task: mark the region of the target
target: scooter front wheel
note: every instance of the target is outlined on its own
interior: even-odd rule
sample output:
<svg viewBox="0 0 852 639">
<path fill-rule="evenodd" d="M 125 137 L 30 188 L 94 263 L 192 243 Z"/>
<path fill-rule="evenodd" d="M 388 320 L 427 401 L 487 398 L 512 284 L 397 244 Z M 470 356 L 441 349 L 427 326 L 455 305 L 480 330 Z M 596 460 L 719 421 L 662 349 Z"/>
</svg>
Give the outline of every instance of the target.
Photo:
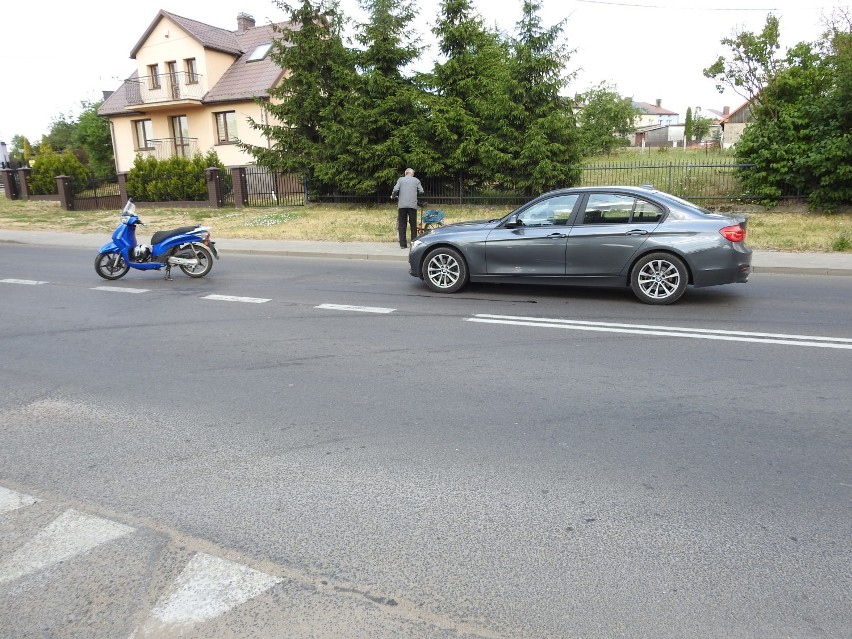
<svg viewBox="0 0 852 639">
<path fill-rule="evenodd" d="M 116 280 L 122 277 L 128 272 L 130 267 L 125 261 L 121 253 L 115 252 L 107 252 L 96 255 L 94 264 L 96 273 L 101 277 L 108 280 Z"/>
<path fill-rule="evenodd" d="M 205 276 L 211 271 L 213 264 L 213 256 L 209 249 L 205 246 L 200 244 L 192 244 L 191 247 L 198 264 L 193 266 L 180 264 L 180 269 L 188 276 L 194 278 L 200 278 Z"/>
</svg>

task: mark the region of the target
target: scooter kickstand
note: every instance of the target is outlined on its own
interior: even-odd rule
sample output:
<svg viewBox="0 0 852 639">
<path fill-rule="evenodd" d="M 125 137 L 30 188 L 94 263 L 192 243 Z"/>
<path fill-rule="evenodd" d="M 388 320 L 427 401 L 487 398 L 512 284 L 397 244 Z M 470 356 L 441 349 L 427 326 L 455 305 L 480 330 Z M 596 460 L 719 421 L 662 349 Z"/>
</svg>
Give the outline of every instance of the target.
<svg viewBox="0 0 852 639">
<path fill-rule="evenodd" d="M 171 265 L 167 265 L 166 268 L 165 280 L 168 281 L 173 281 L 173 278 L 172 278 L 170 273 L 171 269 Z"/>
</svg>

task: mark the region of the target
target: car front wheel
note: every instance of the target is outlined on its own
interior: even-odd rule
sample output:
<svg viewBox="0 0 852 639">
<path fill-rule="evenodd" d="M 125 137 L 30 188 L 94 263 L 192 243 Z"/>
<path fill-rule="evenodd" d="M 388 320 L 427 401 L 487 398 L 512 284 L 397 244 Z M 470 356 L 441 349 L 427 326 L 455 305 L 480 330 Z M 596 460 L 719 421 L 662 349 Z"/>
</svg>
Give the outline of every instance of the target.
<svg viewBox="0 0 852 639">
<path fill-rule="evenodd" d="M 423 264 L 423 277 L 428 287 L 433 291 L 443 293 L 453 293 L 459 291 L 468 281 L 468 272 L 466 264 L 461 254 L 454 249 L 447 247 L 440 247 L 428 252 Z"/>
<path fill-rule="evenodd" d="M 688 273 L 683 261 L 673 255 L 666 253 L 652 253 L 645 256 L 636 263 L 631 274 L 631 288 L 638 299 L 646 304 L 663 305 L 674 303 L 685 293 L 688 283 Z"/>
</svg>

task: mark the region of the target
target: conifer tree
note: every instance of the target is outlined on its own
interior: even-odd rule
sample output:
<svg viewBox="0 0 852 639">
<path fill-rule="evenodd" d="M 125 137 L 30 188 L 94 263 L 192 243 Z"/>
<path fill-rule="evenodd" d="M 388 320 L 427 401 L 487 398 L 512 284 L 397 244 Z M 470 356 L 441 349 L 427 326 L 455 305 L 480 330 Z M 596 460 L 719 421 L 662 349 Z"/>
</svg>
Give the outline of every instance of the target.
<svg viewBox="0 0 852 639">
<path fill-rule="evenodd" d="M 289 13 L 289 22 L 279 29 L 280 37 L 275 39 L 270 55 L 285 72 L 278 86 L 269 91 L 272 99 L 259 101 L 262 108 L 269 116 L 266 123 L 252 121 L 251 125 L 265 135 L 272 143 L 269 148 L 242 144 L 256 159 L 259 164 L 312 177 L 323 172 L 323 167 L 333 160 L 331 148 L 325 140 L 326 132 L 340 112 L 341 104 L 350 98 L 355 81 L 355 70 L 352 52 L 343 43 L 342 32 L 345 19 L 335 0 L 304 0 L 296 7 L 281 3 L 280 7 Z"/>
<path fill-rule="evenodd" d="M 339 151 L 329 168 L 341 189 L 359 194 L 388 193 L 405 167 L 413 167 L 419 174 L 434 175 L 442 170 L 439 154 L 430 142 L 430 97 L 404 72 L 406 67 L 418 59 L 420 52 L 410 26 L 416 14 L 410 0 L 362 0 L 362 7 L 368 12 L 369 21 L 361 26 L 356 38 L 363 49 L 357 52 L 359 75 L 356 91 L 342 108 L 341 119 L 332 125 L 329 141 Z"/>
<path fill-rule="evenodd" d="M 437 132 L 446 134 L 438 137 L 449 174 L 461 172 L 476 182 L 500 179 L 503 168 L 510 159 L 505 148 L 508 99 L 508 48 L 498 33 L 487 29 L 481 17 L 476 13 L 470 0 L 442 0 L 439 19 L 432 32 L 437 36 L 440 53 L 445 57 L 445 62 L 437 62 L 430 77 L 430 84 L 440 98 L 440 107 L 435 115 L 442 125 Z"/>
<path fill-rule="evenodd" d="M 573 185 L 579 178 L 580 149 L 577 130 L 570 101 L 560 96 L 560 91 L 574 74 L 566 74 L 565 68 L 572 52 L 560 40 L 565 21 L 548 28 L 542 26 L 539 14 L 541 3 L 535 0 L 525 0 L 521 19 L 517 25 L 517 33 L 512 45 L 512 101 L 511 124 L 513 128 L 511 152 L 514 158 L 509 186 L 531 194 L 554 188 Z"/>
</svg>

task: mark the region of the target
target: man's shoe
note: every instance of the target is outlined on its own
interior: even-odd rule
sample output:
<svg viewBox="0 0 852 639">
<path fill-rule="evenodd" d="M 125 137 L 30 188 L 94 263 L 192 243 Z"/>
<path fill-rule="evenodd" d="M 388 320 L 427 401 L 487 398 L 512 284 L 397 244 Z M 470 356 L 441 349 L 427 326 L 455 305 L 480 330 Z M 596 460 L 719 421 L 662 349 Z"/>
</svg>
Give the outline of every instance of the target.
<svg viewBox="0 0 852 639">
<path fill-rule="evenodd" d="M 408 245 L 402 244 L 400 246 L 401 249 L 405 249 L 409 247 L 406 246 Z"/>
</svg>

